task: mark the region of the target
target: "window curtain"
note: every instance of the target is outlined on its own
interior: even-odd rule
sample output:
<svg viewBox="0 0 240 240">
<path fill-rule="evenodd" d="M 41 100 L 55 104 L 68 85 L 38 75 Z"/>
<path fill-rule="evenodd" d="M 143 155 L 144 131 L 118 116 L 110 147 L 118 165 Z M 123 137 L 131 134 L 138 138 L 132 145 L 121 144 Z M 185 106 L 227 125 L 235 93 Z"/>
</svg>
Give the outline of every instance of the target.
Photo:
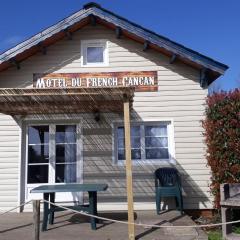
<svg viewBox="0 0 240 240">
<path fill-rule="evenodd" d="M 68 143 L 66 144 L 65 145 L 65 161 L 64 178 L 64 182 L 67 183 L 72 183 L 76 182 L 76 126 L 74 126 L 68 125 L 70 126 L 65 126 L 65 143 Z"/>
</svg>

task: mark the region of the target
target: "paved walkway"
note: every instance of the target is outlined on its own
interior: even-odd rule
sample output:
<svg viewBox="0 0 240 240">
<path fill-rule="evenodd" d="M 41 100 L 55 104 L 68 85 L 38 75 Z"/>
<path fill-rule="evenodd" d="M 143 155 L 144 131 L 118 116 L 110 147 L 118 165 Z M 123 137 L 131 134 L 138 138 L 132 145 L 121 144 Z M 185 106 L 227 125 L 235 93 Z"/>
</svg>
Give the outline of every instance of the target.
<svg viewBox="0 0 240 240">
<path fill-rule="evenodd" d="M 56 215 L 55 224 L 49 227 L 48 231 L 40 233 L 40 239 L 43 240 L 127 240 L 127 225 L 126 225 L 104 221 L 99 223 L 96 231 L 91 230 L 90 225 L 87 218 L 78 214 L 71 214 L 67 212 L 61 212 Z M 11 213 L 0 217 L 0 240 L 32 240 L 33 238 L 32 213 L 23 213 L 19 214 L 15 213 Z M 177 229 L 179 228 L 171 228 L 157 229 L 140 227 L 136 227 L 136 239 L 143 240 L 207 240 L 207 236 L 202 230 L 191 228 Z M 135 213 L 136 222 L 139 223 L 154 224 L 171 226 L 174 225 L 193 225 L 194 223 L 189 216 L 185 215 L 181 216 L 177 211 L 168 211 L 164 212 L 160 215 L 158 215 L 153 211 L 139 211 Z M 100 213 L 101 216 L 126 221 L 127 217 L 127 212 L 116 212 L 114 213 Z"/>
</svg>

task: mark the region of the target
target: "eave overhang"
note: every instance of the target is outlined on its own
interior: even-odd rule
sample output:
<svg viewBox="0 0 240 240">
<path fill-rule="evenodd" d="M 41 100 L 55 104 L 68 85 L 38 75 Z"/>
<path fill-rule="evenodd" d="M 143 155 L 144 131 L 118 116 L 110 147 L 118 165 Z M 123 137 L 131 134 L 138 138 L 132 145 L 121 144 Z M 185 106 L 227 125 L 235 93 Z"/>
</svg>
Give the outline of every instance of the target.
<svg viewBox="0 0 240 240">
<path fill-rule="evenodd" d="M 225 72 L 228 68 L 228 66 L 212 59 L 175 42 L 169 39 L 159 35 L 125 19 L 101 7 L 97 4 L 92 3 L 86 5 L 83 9 L 68 17 L 54 25 L 39 33 L 27 40 L 8 50 L 0 55 L 0 72 L 15 64 L 19 69 L 20 67 L 19 63 L 27 58 L 44 49 L 59 40 L 71 36 L 72 33 L 89 24 L 93 25 L 96 24 L 101 24 L 116 31 L 118 37 L 122 34 L 138 42 L 142 43 L 146 46 L 162 53 L 170 57 L 170 59 L 177 59 L 201 71 L 206 69 L 208 77 L 206 81 L 207 85 L 209 84 Z"/>
</svg>

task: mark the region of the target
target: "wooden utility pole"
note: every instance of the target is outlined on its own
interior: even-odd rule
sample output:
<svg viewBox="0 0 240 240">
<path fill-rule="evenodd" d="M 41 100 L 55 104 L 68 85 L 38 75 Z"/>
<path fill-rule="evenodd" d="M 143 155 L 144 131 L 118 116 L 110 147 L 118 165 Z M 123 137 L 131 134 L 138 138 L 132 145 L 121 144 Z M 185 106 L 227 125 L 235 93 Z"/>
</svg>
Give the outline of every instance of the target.
<svg viewBox="0 0 240 240">
<path fill-rule="evenodd" d="M 131 143 L 130 124 L 130 118 L 129 101 L 125 101 L 127 102 L 124 102 L 124 119 L 125 139 L 125 149 L 126 169 L 126 174 L 127 190 L 128 210 L 128 223 L 133 223 L 134 221 L 134 215 L 133 200 L 133 196 L 132 177 L 132 170 L 131 151 Z M 128 232 L 129 240 L 134 240 L 135 238 L 134 225 L 132 224 L 128 224 Z"/>
</svg>

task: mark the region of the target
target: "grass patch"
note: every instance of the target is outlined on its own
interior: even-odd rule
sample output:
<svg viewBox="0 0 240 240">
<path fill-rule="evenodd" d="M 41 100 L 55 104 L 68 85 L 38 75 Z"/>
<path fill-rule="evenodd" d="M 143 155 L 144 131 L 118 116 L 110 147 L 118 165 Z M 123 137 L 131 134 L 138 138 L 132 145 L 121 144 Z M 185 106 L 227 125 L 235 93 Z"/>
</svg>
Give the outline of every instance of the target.
<svg viewBox="0 0 240 240">
<path fill-rule="evenodd" d="M 223 240 L 222 235 L 220 230 L 212 230 L 214 231 L 209 231 L 208 234 L 208 240 Z"/>
<path fill-rule="evenodd" d="M 208 240 L 224 240 L 222 236 L 222 231 L 221 227 L 216 227 L 214 228 L 207 228 L 203 229 L 208 236 Z M 221 216 L 219 212 L 220 211 L 216 212 L 215 213 L 212 219 L 207 219 L 201 216 L 200 218 L 194 220 L 198 224 L 203 224 L 220 223 L 221 221 Z M 233 209 L 232 212 L 232 221 L 236 221 L 240 220 L 240 209 Z M 240 237 L 240 223 L 237 223 L 232 225 L 232 232 L 235 234 L 239 234 Z"/>
<path fill-rule="evenodd" d="M 212 230 L 207 232 L 208 236 L 208 240 L 223 240 L 222 236 L 222 232 L 220 228 L 219 230 Z M 240 234 L 240 227 L 233 226 L 233 233 L 238 234 Z"/>
</svg>

